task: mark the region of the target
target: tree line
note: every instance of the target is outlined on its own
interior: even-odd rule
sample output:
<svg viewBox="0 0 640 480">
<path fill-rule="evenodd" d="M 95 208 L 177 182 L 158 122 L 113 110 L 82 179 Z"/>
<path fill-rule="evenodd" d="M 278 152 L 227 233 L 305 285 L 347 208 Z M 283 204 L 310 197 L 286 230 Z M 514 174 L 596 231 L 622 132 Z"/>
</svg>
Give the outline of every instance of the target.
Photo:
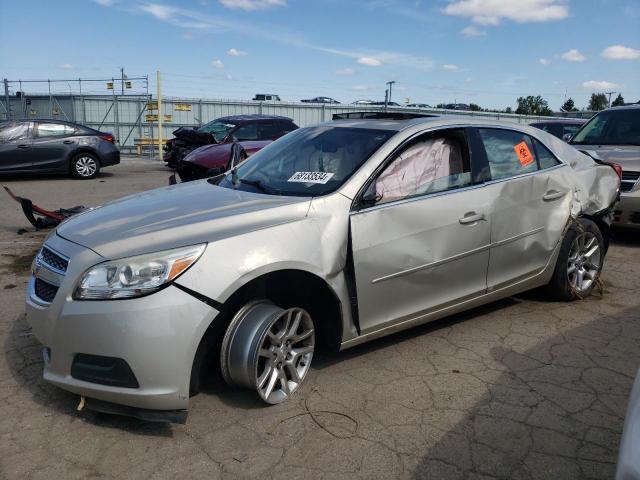
<svg viewBox="0 0 640 480">
<path fill-rule="evenodd" d="M 473 103 L 469 105 L 470 110 L 475 111 L 482 111 L 502 113 L 513 113 L 525 115 L 548 116 L 552 116 L 552 112 L 547 101 L 539 95 L 532 96 L 520 97 L 517 100 L 517 107 L 514 111 L 511 106 L 503 110 L 482 109 L 479 105 Z M 599 111 L 609 107 L 609 101 L 605 93 L 592 93 L 586 110 L 593 111 Z M 577 112 L 580 110 L 576 107 L 573 98 L 569 98 L 560 106 L 560 110 L 564 112 Z M 618 94 L 616 98 L 611 103 L 612 107 L 625 105 L 625 101 L 622 94 Z"/>
</svg>

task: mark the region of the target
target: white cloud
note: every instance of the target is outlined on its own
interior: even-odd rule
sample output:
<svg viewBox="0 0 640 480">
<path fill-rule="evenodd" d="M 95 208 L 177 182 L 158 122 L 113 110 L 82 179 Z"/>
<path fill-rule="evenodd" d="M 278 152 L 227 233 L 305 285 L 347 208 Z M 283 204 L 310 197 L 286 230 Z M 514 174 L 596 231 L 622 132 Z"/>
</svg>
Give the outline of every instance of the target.
<svg viewBox="0 0 640 480">
<path fill-rule="evenodd" d="M 542 65 L 549 65 L 550 61 L 548 59 L 544 58 L 540 58 L 539 60 L 538 58 L 538 63 Z"/>
<path fill-rule="evenodd" d="M 458 69 L 458 66 L 453 64 L 443 64 L 442 67 L 445 71 L 446 70 L 454 71 Z"/>
<path fill-rule="evenodd" d="M 227 73 L 225 77 L 226 79 L 230 81 L 234 79 L 233 78 L 232 75 L 231 75 Z"/>
<path fill-rule="evenodd" d="M 606 90 L 620 88 L 620 85 L 612 82 L 604 81 L 599 81 L 592 80 L 582 83 L 583 87 L 589 89 L 602 90 Z"/>
<path fill-rule="evenodd" d="M 217 59 L 211 62 L 211 66 L 218 69 L 224 69 L 224 64 L 221 60 Z"/>
<path fill-rule="evenodd" d="M 99 4 L 100 5 L 107 7 L 113 6 L 116 2 L 118 0 L 94 0 L 94 2 Z"/>
<path fill-rule="evenodd" d="M 176 12 L 175 8 L 169 6 L 151 3 L 147 3 L 140 6 L 141 10 L 151 15 L 160 20 L 168 20 L 174 16 Z"/>
<path fill-rule="evenodd" d="M 445 14 L 471 18 L 475 24 L 496 26 L 504 19 L 520 23 L 558 21 L 566 18 L 570 12 L 564 0 L 456 0 L 451 2 L 442 10 Z"/>
<path fill-rule="evenodd" d="M 375 58 L 369 57 L 361 57 L 357 59 L 357 63 L 368 66 L 369 66 L 375 67 L 383 65 L 381 61 Z"/>
<path fill-rule="evenodd" d="M 340 69 L 336 70 L 335 74 L 341 76 L 352 76 L 355 74 L 355 70 L 351 68 L 342 68 L 344 69 Z"/>
<path fill-rule="evenodd" d="M 618 60 L 631 60 L 640 59 L 640 50 L 620 45 L 615 45 L 605 48 L 601 54 L 603 58 Z"/>
<path fill-rule="evenodd" d="M 280 6 L 286 6 L 288 0 L 220 0 L 220 3 L 224 6 L 231 9 L 241 9 L 246 11 L 250 11 L 261 10 L 273 7 Z"/>
<path fill-rule="evenodd" d="M 469 37 L 478 37 L 486 35 L 486 31 L 478 29 L 478 28 L 472 25 L 470 25 L 461 30 L 461 32 L 464 36 Z"/>
<path fill-rule="evenodd" d="M 65 63 L 58 65 L 58 68 L 66 70 L 70 70 L 74 68 L 72 64 L 68 63 Z"/>
<path fill-rule="evenodd" d="M 364 91 L 368 91 L 372 89 L 372 87 L 364 85 L 355 85 L 350 88 L 350 90 L 354 91 L 358 91 L 360 92 Z"/>
<path fill-rule="evenodd" d="M 582 54 L 576 49 L 571 49 L 561 55 L 561 58 L 567 61 L 576 62 L 582 62 L 586 60 L 586 57 Z"/>
<path fill-rule="evenodd" d="M 248 55 L 248 52 L 240 50 L 234 49 L 236 48 L 232 48 L 227 51 L 227 55 L 237 57 L 243 57 Z"/>
</svg>

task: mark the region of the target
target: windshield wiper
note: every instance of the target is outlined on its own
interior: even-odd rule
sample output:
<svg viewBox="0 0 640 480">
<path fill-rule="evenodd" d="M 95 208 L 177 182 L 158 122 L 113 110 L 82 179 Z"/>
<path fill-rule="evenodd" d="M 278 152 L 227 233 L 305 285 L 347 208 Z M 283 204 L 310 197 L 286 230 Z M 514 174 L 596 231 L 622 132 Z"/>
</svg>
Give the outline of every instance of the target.
<svg viewBox="0 0 640 480">
<path fill-rule="evenodd" d="M 265 193 L 276 194 L 281 195 L 281 191 L 278 190 L 263 183 L 259 180 L 256 180 L 240 178 L 239 181 L 240 183 L 252 186 Z"/>
</svg>

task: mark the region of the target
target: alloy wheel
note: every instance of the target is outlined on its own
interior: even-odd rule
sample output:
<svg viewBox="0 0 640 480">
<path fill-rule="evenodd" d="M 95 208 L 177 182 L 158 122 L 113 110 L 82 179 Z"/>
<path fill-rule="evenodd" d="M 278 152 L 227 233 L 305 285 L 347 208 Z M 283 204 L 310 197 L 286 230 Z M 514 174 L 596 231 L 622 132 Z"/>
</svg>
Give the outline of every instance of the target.
<svg viewBox="0 0 640 480">
<path fill-rule="evenodd" d="M 581 232 L 574 240 L 571 245 L 568 261 L 567 273 L 570 286 L 578 293 L 582 293 L 587 292 L 596 279 L 601 267 L 601 257 L 600 246 L 597 238 L 592 232 Z"/>
<path fill-rule="evenodd" d="M 75 165 L 75 169 L 79 176 L 84 177 L 91 177 L 96 173 L 97 169 L 97 164 L 95 159 L 89 156 L 81 156 L 76 160 Z"/>
</svg>

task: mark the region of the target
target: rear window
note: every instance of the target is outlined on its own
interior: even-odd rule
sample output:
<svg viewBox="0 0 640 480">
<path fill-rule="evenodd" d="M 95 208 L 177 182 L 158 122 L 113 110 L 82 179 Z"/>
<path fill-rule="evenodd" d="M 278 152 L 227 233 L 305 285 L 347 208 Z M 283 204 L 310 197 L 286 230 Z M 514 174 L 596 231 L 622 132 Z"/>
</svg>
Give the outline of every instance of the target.
<svg viewBox="0 0 640 480">
<path fill-rule="evenodd" d="M 607 110 L 600 113 L 593 117 L 572 139 L 571 144 L 582 145 L 640 145 L 640 108 L 637 109 Z"/>
</svg>

